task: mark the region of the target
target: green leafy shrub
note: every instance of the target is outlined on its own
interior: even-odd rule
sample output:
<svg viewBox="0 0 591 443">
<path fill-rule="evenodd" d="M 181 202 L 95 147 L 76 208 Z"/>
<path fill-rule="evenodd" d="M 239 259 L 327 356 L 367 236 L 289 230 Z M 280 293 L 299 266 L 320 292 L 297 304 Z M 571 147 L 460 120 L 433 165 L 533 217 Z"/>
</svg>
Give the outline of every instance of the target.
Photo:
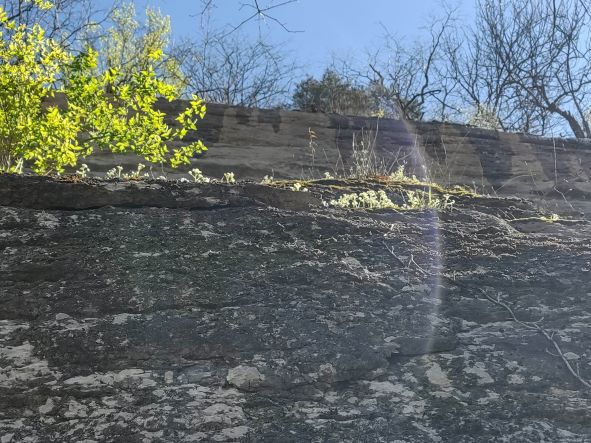
<svg viewBox="0 0 591 443">
<path fill-rule="evenodd" d="M 189 157 L 207 148 L 199 141 L 169 151 L 166 142 L 183 139 L 189 130 L 196 130 L 197 121 L 203 117 L 206 110 L 204 102 L 198 96 L 193 96 L 189 107 L 177 116 L 178 128 L 171 128 L 164 121 L 165 114 L 153 108 L 159 96 L 171 101 L 179 96 L 178 88 L 160 79 L 151 63 L 129 77 L 120 67 L 114 66 L 103 72 L 97 68 L 98 53 L 89 47 L 76 57 L 45 36 L 43 29 L 37 24 L 29 28 L 9 20 L 4 10 L 0 6 L 0 171 L 20 172 L 24 161 L 36 173 L 62 173 L 66 167 L 75 167 L 79 158 L 91 154 L 95 149 L 106 150 L 116 153 L 133 152 L 153 163 L 169 163 L 173 167 L 189 163 Z M 68 102 L 64 109 L 44 105 L 57 92 L 62 93 Z M 153 64 L 158 63 L 164 55 L 160 50 L 149 55 Z M 46 2 L 35 2 L 36 7 L 50 7 Z"/>
</svg>

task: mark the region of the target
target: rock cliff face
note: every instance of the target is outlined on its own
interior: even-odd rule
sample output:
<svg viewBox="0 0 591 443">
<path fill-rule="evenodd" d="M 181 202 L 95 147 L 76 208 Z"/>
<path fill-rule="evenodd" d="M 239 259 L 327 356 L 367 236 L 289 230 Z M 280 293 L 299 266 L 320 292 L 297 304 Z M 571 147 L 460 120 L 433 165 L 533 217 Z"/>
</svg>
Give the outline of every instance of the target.
<svg viewBox="0 0 591 443">
<path fill-rule="evenodd" d="M 204 121 L 200 123 L 198 131 L 188 135 L 188 141 L 201 138 L 210 149 L 203 157 L 195 160 L 193 166 L 201 168 L 206 174 L 220 178 L 225 171 L 234 171 L 239 178 L 260 180 L 264 175 L 273 175 L 277 178 L 298 178 L 321 177 L 324 172 L 337 173 L 348 171 L 352 163 L 352 142 L 354 133 L 359 141 L 363 129 L 368 136 L 368 131 L 373 130 L 376 157 L 385 164 L 386 169 L 395 169 L 397 164 L 405 164 L 408 172 L 421 176 L 430 176 L 438 182 L 449 185 L 460 184 L 476 187 L 479 192 L 504 195 L 520 195 L 560 209 L 591 211 L 591 144 L 563 139 L 547 139 L 520 134 L 502 133 L 460 125 L 431 122 L 412 122 L 287 111 L 251 109 L 210 104 Z M 99 155 L 88 159 L 88 164 L 94 172 L 103 172 L 117 164 L 133 169 L 140 159 L 130 156 Z M 184 101 L 161 102 L 159 106 L 168 116 L 168 124 L 175 125 L 174 117 L 187 105 Z M 163 169 L 171 177 L 187 176 L 184 172 Z M 310 147 L 310 130 L 315 134 L 315 146 Z M 158 176 L 161 172 L 158 167 L 154 174 Z"/>
<path fill-rule="evenodd" d="M 586 220 L 547 221 L 527 200 L 454 195 L 453 211 L 355 211 L 326 207 L 323 203 L 338 195 L 367 188 L 384 189 L 395 201 L 401 189 L 372 182 L 312 182 L 307 193 L 248 183 L 236 185 L 201 185 L 165 182 L 60 182 L 45 178 L 0 176 L 0 434 L 2 442 L 99 441 L 140 442 L 198 441 L 537 442 L 542 441 L 591 442 L 591 228 Z"/>
</svg>

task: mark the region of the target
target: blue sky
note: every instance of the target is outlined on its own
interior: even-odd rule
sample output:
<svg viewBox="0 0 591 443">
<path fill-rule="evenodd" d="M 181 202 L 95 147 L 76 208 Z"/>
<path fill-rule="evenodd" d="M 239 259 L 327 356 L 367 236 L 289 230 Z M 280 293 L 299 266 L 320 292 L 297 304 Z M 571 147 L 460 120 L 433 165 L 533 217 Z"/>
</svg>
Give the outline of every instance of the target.
<svg viewBox="0 0 591 443">
<path fill-rule="evenodd" d="M 442 9 L 440 0 L 353 0 L 298 0 L 297 2 L 280 7 L 272 11 L 272 15 L 286 25 L 290 29 L 304 32 L 288 33 L 273 21 L 264 22 L 253 20 L 245 25 L 241 29 L 248 38 L 256 38 L 261 33 L 268 40 L 280 45 L 287 51 L 294 56 L 305 73 L 319 75 L 330 61 L 333 54 L 337 57 L 351 59 L 363 59 L 366 50 L 380 44 L 380 37 L 384 32 L 383 25 L 393 34 L 413 40 L 429 32 L 424 28 L 429 22 L 429 17 L 438 14 Z M 198 35 L 200 3 L 198 0 L 135 0 L 137 11 L 144 9 L 146 5 L 159 8 L 165 14 L 171 16 L 175 37 Z M 251 0 L 216 0 L 216 7 L 213 13 L 213 18 L 216 26 L 235 26 L 252 13 L 252 9 L 242 6 Z M 459 11 L 464 20 L 469 20 L 473 9 L 474 0 L 456 0 L 453 4 L 459 6 Z M 284 0 L 259 0 L 259 5 L 264 6 L 280 3 Z"/>
</svg>

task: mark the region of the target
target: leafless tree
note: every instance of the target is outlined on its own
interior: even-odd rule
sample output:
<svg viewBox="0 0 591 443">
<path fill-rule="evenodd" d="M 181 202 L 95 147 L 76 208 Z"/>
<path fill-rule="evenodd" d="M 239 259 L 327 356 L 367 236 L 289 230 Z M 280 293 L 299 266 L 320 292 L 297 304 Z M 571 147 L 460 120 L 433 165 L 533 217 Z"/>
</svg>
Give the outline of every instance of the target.
<svg viewBox="0 0 591 443">
<path fill-rule="evenodd" d="M 479 0 L 477 7 L 477 20 L 473 29 L 462 36 L 463 40 L 448 45 L 451 73 L 459 86 L 462 100 L 473 105 L 484 104 L 495 112 L 503 129 L 533 132 L 546 135 L 557 128 L 568 127 L 577 138 L 591 138 L 588 116 L 591 106 L 591 16 L 584 0 L 508 0 L 501 2 L 494 0 Z"/>
<path fill-rule="evenodd" d="M 34 5 L 32 1 L 18 0 L 1 0 L 0 4 L 11 20 L 15 20 L 17 24 L 24 24 L 30 26 L 35 23 L 41 24 L 45 31 L 47 36 L 55 40 L 66 47 L 76 46 L 95 37 L 101 26 L 108 18 L 112 10 L 119 5 L 119 1 L 114 1 L 110 8 L 104 9 L 98 8 L 94 0 L 52 0 L 53 8 L 47 10 L 43 10 Z"/>
<path fill-rule="evenodd" d="M 516 91 L 512 85 L 511 78 L 495 47 L 490 40 L 481 37 L 488 32 L 488 24 L 483 21 L 482 17 L 478 16 L 474 26 L 466 29 L 453 28 L 453 32 L 447 33 L 444 49 L 448 62 L 446 66 L 446 77 L 456 84 L 454 98 L 462 118 L 467 114 L 485 108 L 495 119 L 499 127 L 504 130 L 519 129 L 519 117 L 512 118 L 515 114 L 524 115 L 520 106 L 516 108 L 514 100 Z"/>
<path fill-rule="evenodd" d="M 243 33 L 240 29 L 246 22 L 234 25 L 230 29 L 214 24 L 213 17 L 217 0 L 202 0 L 199 26 L 195 37 L 188 38 L 175 45 L 169 53 L 177 59 L 185 78 L 185 89 L 188 94 L 196 93 L 209 102 L 240 106 L 269 108 L 285 104 L 290 90 L 293 79 L 297 77 L 297 67 L 287 54 L 282 51 L 280 46 L 272 44 L 261 38 L 252 37 Z M 287 5 L 295 0 L 281 2 L 262 7 L 260 1 L 249 0 L 237 7 L 243 8 L 254 7 L 268 19 L 273 18 L 269 15 L 275 8 Z M 257 18 L 250 15 L 247 21 Z"/>
<path fill-rule="evenodd" d="M 407 46 L 404 40 L 386 31 L 383 42 L 378 50 L 368 55 L 367 69 L 357 71 L 359 77 L 365 79 L 369 94 L 372 98 L 375 108 L 384 111 L 386 115 L 390 117 L 414 120 L 422 120 L 428 112 L 432 117 L 446 113 L 446 108 L 441 106 L 449 92 L 448 85 L 440 81 L 438 65 L 442 62 L 442 48 L 445 34 L 453 18 L 453 11 L 447 11 L 443 18 L 438 20 L 431 24 L 429 38 L 427 42 L 416 41 L 412 46 Z"/>
<path fill-rule="evenodd" d="M 284 104 L 297 68 L 280 49 L 259 40 L 249 41 L 238 33 L 228 35 L 224 33 L 206 33 L 200 41 L 187 40 L 176 46 L 172 53 L 179 60 L 185 79 L 187 92 L 196 93 L 207 101 L 211 102 L 250 107 L 261 107 L 266 108 Z"/>
</svg>

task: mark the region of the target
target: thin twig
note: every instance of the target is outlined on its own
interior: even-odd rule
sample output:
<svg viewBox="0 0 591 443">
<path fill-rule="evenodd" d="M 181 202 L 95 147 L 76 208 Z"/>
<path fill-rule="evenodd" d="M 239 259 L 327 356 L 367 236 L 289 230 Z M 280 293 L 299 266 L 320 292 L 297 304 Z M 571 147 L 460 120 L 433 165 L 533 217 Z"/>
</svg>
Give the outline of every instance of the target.
<svg viewBox="0 0 591 443">
<path fill-rule="evenodd" d="M 414 264 L 423 275 L 427 275 L 428 274 L 414 259 L 413 253 L 412 255 L 411 253 L 408 266 L 410 267 L 411 264 Z"/>
<path fill-rule="evenodd" d="M 400 265 L 405 266 L 407 265 L 399 258 L 395 255 L 393 247 L 389 247 L 384 241 L 384 245 L 388 251 Z"/>
<path fill-rule="evenodd" d="M 260 7 L 258 0 L 253 0 L 252 4 L 248 3 L 243 3 L 241 8 L 245 6 L 253 9 L 255 11 L 243 20 L 237 25 L 233 27 L 230 31 L 223 35 L 222 38 L 231 34 L 240 28 L 245 24 L 257 17 L 264 19 L 269 19 L 280 25 L 286 32 L 293 33 L 301 33 L 301 30 L 291 30 L 282 22 L 276 18 L 268 14 L 269 11 L 299 1 L 297 0 L 286 0 L 277 4 L 264 7 Z"/>
<path fill-rule="evenodd" d="M 508 304 L 504 302 L 498 297 L 496 299 L 492 297 L 483 290 L 478 288 L 483 295 L 491 302 L 496 305 L 503 307 L 510 315 L 513 321 L 530 330 L 536 331 L 544 336 L 553 346 L 569 371 L 579 382 L 589 389 L 591 389 L 591 383 L 582 378 L 577 371 L 576 372 L 565 356 L 560 346 L 553 337 L 554 334 L 551 334 L 539 325 L 538 322 L 525 321 L 518 319 L 513 310 Z"/>
</svg>

